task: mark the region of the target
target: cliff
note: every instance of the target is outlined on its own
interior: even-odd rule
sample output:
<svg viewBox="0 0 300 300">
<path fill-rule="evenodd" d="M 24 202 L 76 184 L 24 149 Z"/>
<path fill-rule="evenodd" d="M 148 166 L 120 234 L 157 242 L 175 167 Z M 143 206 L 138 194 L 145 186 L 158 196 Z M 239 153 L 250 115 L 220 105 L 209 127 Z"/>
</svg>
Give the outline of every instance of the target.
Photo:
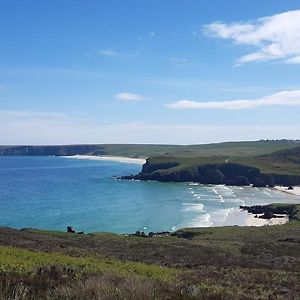
<svg viewBox="0 0 300 300">
<path fill-rule="evenodd" d="M 6 147 L 0 148 L 0 156 L 45 156 L 51 155 L 58 156 L 63 156 L 78 155 L 89 154 L 97 151 L 98 155 L 105 154 L 103 148 L 99 145 L 59 145 L 55 146 L 16 146 Z"/>
<path fill-rule="evenodd" d="M 267 186 L 272 187 L 275 185 L 286 185 L 284 186 L 300 185 L 300 147 L 296 148 L 272 153 L 268 155 L 254 157 L 230 158 L 223 157 L 189 158 L 177 158 L 161 157 L 149 158 L 144 165 L 142 170 L 138 175 L 125 176 L 121 179 L 155 180 L 165 182 L 198 182 L 204 184 L 214 184 L 241 185 L 245 186 L 251 184 L 257 187 L 263 187 Z"/>
</svg>

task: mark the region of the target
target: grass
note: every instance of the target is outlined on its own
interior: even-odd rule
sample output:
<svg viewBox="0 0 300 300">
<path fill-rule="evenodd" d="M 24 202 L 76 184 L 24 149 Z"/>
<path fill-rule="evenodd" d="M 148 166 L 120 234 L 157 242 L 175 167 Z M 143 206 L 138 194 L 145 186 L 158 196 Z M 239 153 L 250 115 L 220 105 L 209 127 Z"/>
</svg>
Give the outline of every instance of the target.
<svg viewBox="0 0 300 300">
<path fill-rule="evenodd" d="M 280 141 L 261 141 L 239 142 L 211 143 L 213 144 L 185 145 L 138 145 L 140 144 L 132 145 L 102 145 L 106 155 L 126 156 L 133 157 L 131 156 L 140 157 L 167 156 L 187 157 L 210 156 L 252 156 L 266 154 L 276 151 L 292 148 L 297 145 L 287 140 L 282 140 Z"/>
<path fill-rule="evenodd" d="M 277 141 L 255 141 L 231 142 L 210 144 L 188 145 L 169 145 L 139 144 L 109 144 L 87 145 L 72 145 L 50 146 L 31 146 L 27 147 L 19 146 L 0 146 L 0 155 L 2 150 L 4 155 L 6 150 L 13 149 L 10 155 L 18 154 L 19 155 L 28 155 L 27 151 L 30 149 L 32 155 L 52 155 L 84 154 L 97 155 L 108 155 L 134 157 L 172 156 L 177 157 L 188 157 L 211 156 L 253 156 L 267 154 L 276 151 L 293 148 L 297 145 L 295 142 L 287 140 L 281 140 Z"/>
<path fill-rule="evenodd" d="M 67 268 L 71 268 L 78 274 L 108 272 L 130 276 L 135 275 L 143 276 L 148 278 L 160 280 L 171 280 L 173 277 L 174 271 L 168 268 L 164 268 L 154 265 L 149 265 L 141 263 L 128 261 L 124 262 L 113 260 L 102 260 L 90 257 L 73 257 L 57 253 L 50 253 L 36 252 L 13 247 L 0 246 L 0 262 L 1 260 L 0 272 L 27 273 L 35 272 L 40 268 L 44 266 L 57 266 Z"/>
<path fill-rule="evenodd" d="M 274 152 L 267 154 L 250 156 L 252 155 L 236 155 L 237 153 L 230 154 L 230 152 L 223 151 L 221 155 L 217 156 L 212 155 L 214 152 L 212 150 L 210 156 L 184 157 L 166 156 L 150 157 L 149 162 L 154 165 L 157 164 L 157 165 L 169 162 L 177 163 L 177 166 L 165 169 L 156 170 L 163 174 L 168 174 L 182 170 L 204 165 L 209 164 L 224 164 L 229 162 L 244 165 L 255 167 L 260 169 L 261 173 L 268 174 L 291 175 L 300 176 L 300 148 L 299 145 L 296 147 Z M 257 150 L 255 154 L 260 153 Z M 270 149 L 268 146 L 265 150 Z"/>
</svg>

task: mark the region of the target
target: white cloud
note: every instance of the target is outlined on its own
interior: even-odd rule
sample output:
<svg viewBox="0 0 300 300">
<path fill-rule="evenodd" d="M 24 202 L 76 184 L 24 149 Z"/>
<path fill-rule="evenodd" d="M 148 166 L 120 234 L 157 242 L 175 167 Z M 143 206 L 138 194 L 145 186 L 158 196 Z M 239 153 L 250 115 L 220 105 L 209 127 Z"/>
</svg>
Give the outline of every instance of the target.
<svg viewBox="0 0 300 300">
<path fill-rule="evenodd" d="M 253 100 L 242 100 L 220 101 L 200 102 L 188 100 L 183 100 L 168 104 L 166 106 L 173 109 L 221 109 L 232 110 L 251 109 L 266 106 L 300 106 L 300 90 L 294 90 L 292 91 L 284 91 L 276 93 L 272 95 Z"/>
<path fill-rule="evenodd" d="M 0 144 L 4 145 L 25 144 L 33 144 L 37 145 L 46 144 L 67 144 L 90 143 L 150 143 L 173 144 L 193 144 L 229 141 L 268 139 L 278 139 L 287 138 L 294 139 L 299 138 L 300 125 L 286 126 L 282 125 L 272 126 L 251 125 L 245 126 L 212 125 L 198 124 L 194 125 L 188 124 L 176 125 L 178 124 L 155 124 L 135 123 L 103 124 L 87 118 L 83 119 L 73 114 L 24 111 L 0 111 Z"/>
<path fill-rule="evenodd" d="M 108 49 L 104 50 L 102 50 L 98 51 L 98 54 L 102 56 L 115 57 L 120 55 L 118 52 Z"/>
<path fill-rule="evenodd" d="M 234 43 L 244 45 L 249 45 L 257 48 L 257 51 L 253 52 L 241 57 L 237 62 L 241 64 L 258 61 L 262 61 L 279 60 L 287 63 L 300 64 L 300 10 L 296 10 L 294 11 L 289 11 L 271 16 L 260 18 L 250 22 L 232 23 L 227 24 L 219 22 L 212 23 L 203 27 L 205 33 L 210 36 L 233 40 Z"/>
<path fill-rule="evenodd" d="M 300 55 L 298 56 L 297 56 L 290 58 L 286 60 L 286 63 L 293 64 L 300 64 Z"/>
<path fill-rule="evenodd" d="M 144 97 L 138 94 L 133 93 L 123 92 L 124 93 L 120 93 L 115 96 L 115 99 L 125 101 L 139 101 L 144 99 Z"/>
</svg>

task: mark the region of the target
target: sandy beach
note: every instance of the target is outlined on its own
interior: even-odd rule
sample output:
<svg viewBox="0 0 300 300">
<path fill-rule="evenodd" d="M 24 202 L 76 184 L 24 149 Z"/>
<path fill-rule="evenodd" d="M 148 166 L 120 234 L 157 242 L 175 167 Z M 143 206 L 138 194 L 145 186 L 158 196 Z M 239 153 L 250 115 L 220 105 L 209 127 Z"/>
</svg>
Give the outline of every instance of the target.
<svg viewBox="0 0 300 300">
<path fill-rule="evenodd" d="M 238 209 L 233 209 L 228 215 L 225 222 L 224 226 L 235 224 L 233 225 L 244 226 L 261 226 L 276 225 L 280 225 L 288 222 L 289 220 L 287 215 L 281 215 L 284 217 L 280 218 L 273 218 L 269 219 L 255 218 L 255 214 L 248 213 L 247 211 L 243 210 L 236 208 Z"/>
<path fill-rule="evenodd" d="M 140 158 L 132 158 L 120 156 L 101 156 L 83 155 L 77 155 L 73 156 L 64 156 L 67 158 L 77 159 L 88 160 L 96 160 L 113 161 L 125 163 L 144 164 L 146 161 L 146 159 Z"/>
<path fill-rule="evenodd" d="M 293 187 L 293 190 L 289 190 L 288 187 L 281 186 L 277 186 L 273 188 L 279 191 L 291 194 L 296 196 L 300 196 L 300 186 L 297 186 Z"/>
</svg>

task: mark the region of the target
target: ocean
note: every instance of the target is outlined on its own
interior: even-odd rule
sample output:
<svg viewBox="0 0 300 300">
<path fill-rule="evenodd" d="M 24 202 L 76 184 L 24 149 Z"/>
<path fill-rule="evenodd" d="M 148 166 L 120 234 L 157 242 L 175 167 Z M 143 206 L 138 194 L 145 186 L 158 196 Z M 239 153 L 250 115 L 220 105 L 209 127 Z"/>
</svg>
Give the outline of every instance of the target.
<svg viewBox="0 0 300 300">
<path fill-rule="evenodd" d="M 233 218 L 233 212 L 237 213 L 239 205 L 250 205 L 280 202 L 295 203 L 299 201 L 298 197 L 267 188 L 237 187 L 228 187 L 221 185 L 199 185 L 192 183 L 168 183 L 116 180 L 116 176 L 135 174 L 141 170 L 141 164 L 112 161 L 95 160 L 60 157 L 16 157 L 0 157 L 0 226 L 4 226 L 16 228 L 35 228 L 51 230 L 66 230 L 66 226 L 73 226 L 77 231 L 98 232 L 132 233 L 138 230 L 143 231 L 171 231 L 185 227 L 235 225 L 244 225 L 241 218 Z"/>
</svg>

